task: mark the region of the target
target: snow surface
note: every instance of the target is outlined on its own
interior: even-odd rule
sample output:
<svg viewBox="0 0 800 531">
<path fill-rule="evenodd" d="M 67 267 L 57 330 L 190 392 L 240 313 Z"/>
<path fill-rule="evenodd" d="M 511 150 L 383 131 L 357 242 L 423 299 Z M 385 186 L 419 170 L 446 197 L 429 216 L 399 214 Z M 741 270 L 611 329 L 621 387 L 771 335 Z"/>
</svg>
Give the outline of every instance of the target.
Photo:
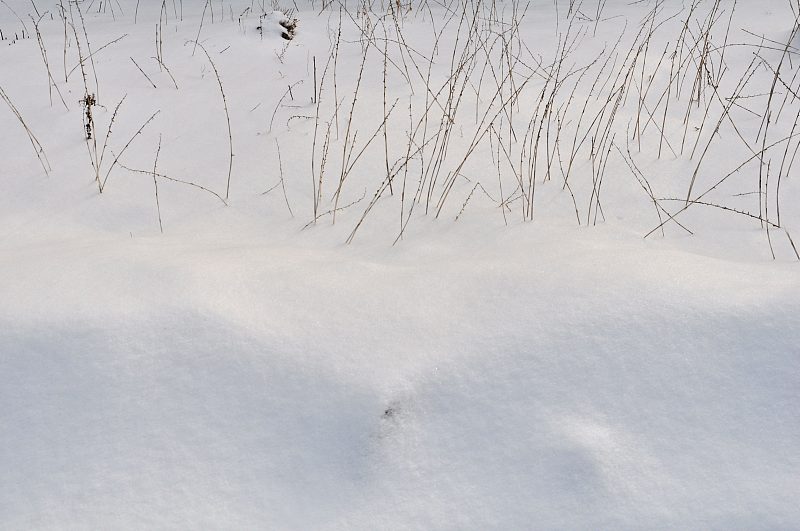
<svg viewBox="0 0 800 531">
<path fill-rule="evenodd" d="M 371 212 L 350 245 L 345 242 L 387 173 L 383 138 L 379 133 L 344 185 L 339 206 L 356 204 L 311 224 L 325 124 L 336 121 L 331 72 L 324 82 L 316 144 L 313 64 L 319 80 L 339 27 L 339 8 L 302 4 L 290 15 L 299 19 L 296 39 L 284 42 L 277 23 L 291 6 L 214 1 L 214 21 L 201 2 L 139 2 L 81 2 L 100 86 L 87 62 L 88 83 L 102 106 L 95 109 L 100 148 L 115 106 L 127 94 L 113 125 L 102 174 L 150 114 L 161 112 L 130 145 L 99 194 L 82 129 L 84 87 L 79 68 L 64 83 L 64 30 L 57 1 L 35 0 L 48 59 L 68 111 L 54 92 L 52 105 L 36 36 L 13 40 L 37 16 L 32 2 L 6 0 L 0 8 L 0 85 L 45 149 L 51 170 L 45 174 L 23 129 L 4 103 L 0 106 L 0 465 L 0 529 L 611 529 L 615 528 L 800 529 L 800 269 L 785 232 L 800 227 L 800 189 L 794 170 L 784 177 L 779 198 L 783 221 L 771 234 L 775 259 L 758 219 L 697 204 L 677 218 L 695 233 L 691 236 L 674 223 L 643 239 L 660 222 L 651 201 L 621 158 L 636 102 L 632 95 L 615 127 L 619 142 L 604 177 L 602 215 L 593 214 L 591 165 L 582 157 L 572 182 L 581 225 L 558 172 L 549 182 L 539 173 L 534 221 L 522 221 L 520 199 L 503 211 L 495 201 L 516 186 L 512 171 L 496 172 L 498 143 L 485 139 L 438 216 L 420 200 L 411 215 L 400 199 L 401 173 Z M 408 149 L 409 101 L 416 121 L 426 101 L 425 83 L 409 61 L 434 51 L 435 29 L 444 31 L 430 75 L 438 88 L 449 73 L 458 20 L 456 7 L 429 3 L 402 16 L 413 88 L 403 79 L 396 29 L 377 2 L 367 15 L 344 9 L 337 76 L 339 130 L 334 125 L 320 214 L 332 210 L 350 109 L 364 49 L 368 57 L 353 119 L 356 155 L 383 120 L 383 45 L 398 65 L 387 65 L 388 105 L 399 102 L 387 122 L 390 165 Z M 656 2 L 608 1 L 597 24 L 589 1 L 576 23 L 585 33 L 569 64 L 586 65 L 622 34 L 629 40 Z M 787 42 L 795 16 L 786 1 L 738 3 L 728 43 Z M 632 153 L 660 197 L 684 197 L 698 156 L 655 156 L 660 136 L 652 128 Z M 533 57 L 552 57 L 566 28 L 568 1 L 530 3 L 520 31 Z M 728 125 L 704 160 L 695 198 L 750 155 Z M 224 197 L 229 160 L 226 118 L 214 70 L 200 48 L 192 52 L 202 17 L 201 40 L 219 73 L 229 107 L 234 157 L 228 204 L 203 189 L 157 178 L 163 233 L 159 227 L 151 173 L 159 143 L 158 174 L 190 181 Z M 736 210 L 759 214 L 757 162 L 705 197 Z M 475 111 L 500 108 L 468 88 L 444 166 L 456 168 L 476 129 Z M 658 20 L 666 20 L 643 69 L 652 69 L 679 32 L 689 6 L 663 1 Z M 522 135 L 543 81 L 536 79 L 521 97 L 515 130 Z M 731 47 L 724 64 L 741 73 L 753 57 L 753 47 Z M 364 47 L 360 27 L 366 19 L 396 40 Z M 788 98 L 788 112 L 772 127 L 771 142 L 789 134 L 799 103 Z M 737 125 L 755 147 L 760 119 L 737 107 Z M 685 98 L 665 122 L 677 147 L 684 132 Z M 179 89 L 155 60 L 154 30 L 163 16 L 163 58 Z M 761 68 L 747 94 L 772 83 L 770 70 Z M 70 32 L 66 71 L 79 64 L 75 38 Z M 785 145 L 770 151 L 772 187 Z M 725 2 L 714 42 L 723 40 L 730 4 Z M 407 178 L 411 197 L 423 169 L 415 162 Z M 781 78 L 797 86 L 797 57 Z M 744 103 L 762 113 L 767 98 L 754 96 Z M 759 53 L 777 66 L 782 46 Z M 695 17 L 701 24 L 714 2 L 705 2 Z M 692 114 L 689 131 L 701 124 L 702 109 Z M 512 4 L 498 4 L 508 25 Z M 713 106 L 705 135 L 720 116 Z M 589 99 L 587 78 L 576 101 Z M 430 137 L 441 115 L 431 111 Z M 664 62 L 654 79 L 670 73 Z M 402 219 L 410 219 L 396 245 Z M 723 85 L 731 94 L 738 77 Z"/>
</svg>

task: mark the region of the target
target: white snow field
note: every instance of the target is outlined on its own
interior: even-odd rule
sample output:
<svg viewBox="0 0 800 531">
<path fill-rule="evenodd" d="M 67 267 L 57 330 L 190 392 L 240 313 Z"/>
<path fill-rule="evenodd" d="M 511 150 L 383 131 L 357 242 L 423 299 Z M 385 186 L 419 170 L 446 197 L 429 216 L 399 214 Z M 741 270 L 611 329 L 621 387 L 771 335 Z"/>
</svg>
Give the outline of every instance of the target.
<svg viewBox="0 0 800 531">
<path fill-rule="evenodd" d="M 297 1 L 203 0 L 2 0 L 0 15 L 0 529 L 29 529 L 800 529 L 800 257 L 800 183 L 794 162 L 800 146 L 800 5 L 794 0 L 531 0 Z"/>
</svg>

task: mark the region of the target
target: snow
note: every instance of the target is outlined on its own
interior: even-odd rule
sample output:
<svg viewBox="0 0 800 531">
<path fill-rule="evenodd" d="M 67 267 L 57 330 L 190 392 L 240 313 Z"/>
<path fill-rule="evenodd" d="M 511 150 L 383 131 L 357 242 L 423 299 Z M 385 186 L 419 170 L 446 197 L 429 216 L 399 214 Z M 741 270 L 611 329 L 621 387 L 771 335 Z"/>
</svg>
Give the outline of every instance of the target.
<svg viewBox="0 0 800 531">
<path fill-rule="evenodd" d="M 0 303 L 0 529 L 188 528 L 233 529 L 548 529 L 655 528 L 782 529 L 800 527 L 800 279 L 797 261 L 784 229 L 800 244 L 796 172 L 785 174 L 780 188 L 781 227 L 771 230 L 774 258 L 759 220 L 697 204 L 676 218 L 695 234 L 672 223 L 643 239 L 660 222 L 652 203 L 621 157 L 637 101 L 632 92 L 614 128 L 621 151 L 612 150 L 602 187 L 602 214 L 593 219 L 591 161 L 581 155 L 571 178 L 581 225 L 559 172 L 537 181 L 534 221 L 522 220 L 522 198 L 503 214 L 496 200 L 514 190 L 515 176 L 506 165 L 497 181 L 497 140 L 484 139 L 438 217 L 422 201 L 408 214 L 421 171 L 418 159 L 409 166 L 408 195 L 401 206 L 399 173 L 393 195 L 383 194 L 349 245 L 345 243 L 387 173 L 382 133 L 377 136 L 342 186 L 340 206 L 363 200 L 310 226 L 326 123 L 335 122 L 331 76 L 320 93 L 320 127 L 314 144 L 313 63 L 319 80 L 338 26 L 339 9 L 301 3 L 295 40 L 281 40 L 275 6 L 214 1 L 214 22 L 201 3 L 165 3 L 164 60 L 179 86 L 151 59 L 162 3 L 136 2 L 81 4 L 92 49 L 128 34 L 95 55 L 101 105 L 95 109 L 100 149 L 116 103 L 127 94 L 115 120 L 101 176 L 150 114 L 161 111 L 127 149 L 99 194 L 82 129 L 84 88 L 79 69 L 63 82 L 63 26 L 56 1 L 36 0 L 40 24 L 53 75 L 70 110 L 48 97 L 47 78 L 35 36 L 10 42 L 34 8 L 30 2 L 7 0 L 0 12 L 0 84 L 45 149 L 52 170 L 45 174 L 18 120 L 1 104 Z M 332 209 L 361 54 L 369 50 L 350 137 L 357 131 L 354 157 L 383 121 L 383 62 L 377 47 L 363 48 L 353 19 L 344 13 L 338 69 L 339 131 L 333 130 L 320 214 Z M 654 4 L 608 1 L 600 21 L 580 21 L 585 40 L 568 63 L 585 66 L 624 31 L 628 43 Z M 669 156 L 655 157 L 660 135 L 652 129 L 629 148 L 658 197 L 685 197 L 698 155 Z M 399 100 L 388 121 L 389 165 L 406 154 L 410 100 L 416 122 L 427 93 L 406 52 L 415 93 L 397 69 L 387 66 L 388 107 Z M 751 33 L 785 43 L 794 17 L 786 2 L 737 5 L 729 43 L 758 43 Z M 553 57 L 569 3 L 532 2 L 520 28 L 533 57 Z M 694 199 L 752 155 L 727 122 L 702 164 Z M 440 179 L 458 165 L 475 131 L 476 105 L 485 111 L 496 85 L 487 70 L 481 100 L 467 88 Z M 229 150 L 225 111 L 214 71 L 200 48 L 191 54 L 202 16 L 201 40 L 219 72 L 230 114 L 234 158 L 228 203 L 198 188 L 157 178 L 164 233 L 159 228 L 151 173 L 159 143 L 158 172 L 225 195 Z M 705 196 L 709 201 L 758 215 L 758 161 Z M 445 25 L 449 6 L 429 3 L 437 31 L 444 30 L 430 85 L 438 88 L 449 73 L 458 17 Z M 658 20 L 670 18 L 648 51 L 648 73 L 680 30 L 689 6 L 665 1 Z M 418 54 L 430 54 L 435 40 L 427 7 L 405 14 L 404 37 Z M 789 135 L 799 104 L 788 97 L 786 113 L 771 126 L 768 144 Z M 514 111 L 521 136 L 542 84 L 535 79 Z M 736 124 L 754 148 L 761 120 L 736 107 Z M 681 144 L 686 99 L 668 115 L 669 142 Z M 730 72 L 743 72 L 753 49 L 733 46 L 725 53 Z M 770 151 L 770 198 L 785 143 Z M 762 67 L 747 90 L 769 89 L 773 75 Z M 70 35 L 66 71 L 78 64 L 74 36 Z M 377 28 L 386 9 L 375 4 L 370 24 Z M 786 62 L 784 80 L 793 87 L 796 65 Z M 715 126 L 721 108 L 713 105 L 705 135 Z M 777 66 L 782 49 L 759 51 Z M 725 78 L 724 95 L 731 94 L 739 78 Z M 701 124 L 702 109 L 693 111 L 689 130 Z M 750 110 L 764 111 L 766 99 L 754 97 Z M 440 114 L 432 111 L 429 138 L 439 126 Z M 725 10 L 713 42 L 724 40 Z M 131 61 L 132 56 L 158 87 L 154 89 Z M 655 76 L 662 82 L 669 72 L 667 58 Z M 411 219 L 396 245 L 402 214 Z M 696 16 L 701 23 L 712 6 L 706 1 Z M 661 203 L 675 213 L 683 204 Z"/>
</svg>

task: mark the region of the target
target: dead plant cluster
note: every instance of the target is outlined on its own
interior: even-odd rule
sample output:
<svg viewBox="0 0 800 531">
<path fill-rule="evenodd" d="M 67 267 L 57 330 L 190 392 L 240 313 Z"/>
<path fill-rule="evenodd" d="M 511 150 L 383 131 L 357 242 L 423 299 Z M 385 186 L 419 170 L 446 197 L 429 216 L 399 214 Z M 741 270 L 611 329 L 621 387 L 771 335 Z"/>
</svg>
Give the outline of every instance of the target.
<svg viewBox="0 0 800 531">
<path fill-rule="evenodd" d="M 786 227 L 782 185 L 790 178 L 800 146 L 800 48 L 800 2 L 792 0 L 786 8 L 791 17 L 787 33 L 777 40 L 740 27 L 736 0 L 692 0 L 684 6 L 665 0 L 634 1 L 638 19 L 609 12 L 606 0 L 555 1 L 554 30 L 547 38 L 524 33 L 533 6 L 514 0 L 459 0 L 404 2 L 399 0 L 311 1 L 310 9 L 328 20 L 329 48 L 323 55 L 309 54 L 309 77 L 291 82 L 272 113 L 267 133 L 291 143 L 291 131 L 272 130 L 277 115 L 306 124 L 311 143 L 301 172 L 295 160 L 284 179 L 284 161 L 280 159 L 280 182 L 289 211 L 286 183 L 302 181 L 308 190 L 308 227 L 324 220 L 352 223 L 347 242 L 352 242 L 364 225 L 391 212 L 393 241 L 402 239 L 410 222 L 424 217 L 460 219 L 475 209 L 494 211 L 506 224 L 538 219 L 542 192 L 559 198 L 576 225 L 596 225 L 609 217 L 608 188 L 635 187 L 644 203 L 652 205 L 652 225 L 644 237 L 697 231 L 692 212 L 709 209 L 762 227 L 772 256 L 776 256 L 775 232 L 779 230 L 792 253 L 800 259 Z M 58 0 L 57 9 L 30 17 L 45 68 L 51 106 L 54 92 L 67 110 L 69 106 L 60 89 L 78 68 L 82 79 L 82 130 L 98 190 L 102 193 L 112 171 L 132 141 L 160 114 L 157 109 L 109 160 L 111 130 L 125 98 L 118 103 L 100 132 L 96 109 L 105 109 L 94 56 L 126 35 L 94 50 L 87 31 L 85 12 L 140 18 L 138 0 L 126 16 L 120 1 Z M 203 42 L 203 25 L 228 21 L 241 26 L 258 17 L 260 34 L 269 12 L 282 11 L 281 30 L 286 43 L 277 58 L 284 65 L 289 44 L 297 36 L 299 8 L 249 1 L 243 7 L 226 0 L 205 0 L 191 54 L 200 48 L 216 79 L 226 120 L 229 151 L 224 196 L 185 180 L 226 202 L 230 195 L 234 156 L 231 111 L 221 72 Z M 164 36 L 184 19 L 183 2 L 162 0 L 156 25 L 152 68 L 130 56 L 131 62 L 155 91 L 154 69 L 167 73 L 175 90 L 180 90 L 164 55 Z M 63 29 L 63 84 L 48 54 L 39 26 L 45 16 L 60 18 Z M 5 91 L 2 98 L 23 126 L 44 169 L 50 168 L 42 147 Z M 304 81 L 311 105 L 299 113 L 294 92 Z M 68 69 L 68 52 L 77 56 L 75 67 Z M 158 194 L 156 163 L 150 174 Z"/>
</svg>

